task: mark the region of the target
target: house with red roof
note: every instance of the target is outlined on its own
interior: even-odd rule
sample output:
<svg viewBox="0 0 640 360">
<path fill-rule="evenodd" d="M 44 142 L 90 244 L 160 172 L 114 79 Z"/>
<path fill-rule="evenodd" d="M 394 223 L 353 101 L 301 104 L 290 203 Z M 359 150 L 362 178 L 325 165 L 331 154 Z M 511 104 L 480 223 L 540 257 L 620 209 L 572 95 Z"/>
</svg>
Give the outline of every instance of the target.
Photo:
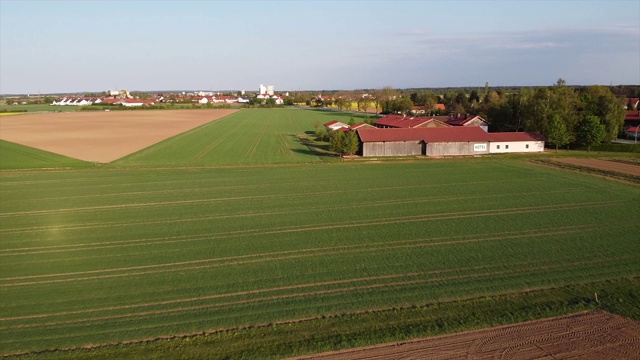
<svg viewBox="0 0 640 360">
<path fill-rule="evenodd" d="M 448 120 L 444 121 L 448 124 L 452 126 L 478 126 L 482 128 L 485 132 L 489 132 L 488 131 L 489 122 L 483 118 L 479 116 L 475 115 L 468 116 L 463 114 L 464 115 L 456 114 L 457 115 L 451 114 Z"/>
<path fill-rule="evenodd" d="M 139 107 L 145 105 L 153 105 L 155 101 L 151 100 L 137 99 L 129 98 L 125 98 L 127 99 L 121 99 L 115 104 L 119 104 L 126 107 Z"/>
<path fill-rule="evenodd" d="M 350 126 L 346 124 L 338 121 L 337 120 L 333 120 L 324 124 L 323 124 L 328 130 L 333 131 L 338 130 L 344 128 L 348 129 L 349 127 Z"/>
<path fill-rule="evenodd" d="M 361 128 L 375 128 L 375 127 L 371 125 L 364 122 L 359 122 L 361 123 L 358 123 L 349 127 L 349 130 L 353 130 L 354 131 Z"/>
<path fill-rule="evenodd" d="M 624 124 L 625 128 L 627 127 L 640 125 L 640 110 L 628 110 L 625 115 Z"/>
<path fill-rule="evenodd" d="M 458 156 L 465 155 L 470 156 L 494 153 L 529 152 L 544 152 L 544 139 L 539 133 L 488 133 L 478 126 L 459 126 L 457 127 L 410 128 L 390 128 L 358 129 L 357 133 L 361 144 L 359 152 L 361 156 L 405 156 L 409 155 L 444 156 Z"/>
<path fill-rule="evenodd" d="M 211 96 L 202 96 L 204 97 L 196 98 L 194 99 L 200 104 L 205 104 L 212 103 L 215 101 L 215 97 Z"/>
<path fill-rule="evenodd" d="M 429 112 L 437 111 L 438 112 L 445 111 L 446 109 L 445 105 L 443 104 L 435 104 L 432 109 L 431 107 L 430 109 L 425 106 L 413 106 L 410 112 L 414 115 L 423 115 Z"/>
<path fill-rule="evenodd" d="M 640 125 L 636 126 L 630 126 L 625 129 L 625 133 L 626 137 L 632 139 L 637 140 L 640 136 Z"/>
<path fill-rule="evenodd" d="M 383 117 L 374 122 L 374 126 L 378 128 L 419 128 L 442 127 L 448 127 L 451 126 L 439 120 L 435 119 L 435 117 L 412 117 L 400 115 L 392 114 Z"/>
<path fill-rule="evenodd" d="M 640 98 L 625 98 L 623 101 L 623 105 L 625 109 L 629 109 L 629 105 L 631 108 L 630 110 L 640 110 L 638 107 L 638 106 L 640 103 Z"/>
</svg>

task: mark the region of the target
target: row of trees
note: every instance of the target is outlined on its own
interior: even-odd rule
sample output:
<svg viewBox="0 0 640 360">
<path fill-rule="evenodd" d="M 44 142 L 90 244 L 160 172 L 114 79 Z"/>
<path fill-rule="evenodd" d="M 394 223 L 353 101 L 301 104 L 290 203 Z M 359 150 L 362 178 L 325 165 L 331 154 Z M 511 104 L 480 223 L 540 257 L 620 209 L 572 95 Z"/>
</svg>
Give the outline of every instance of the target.
<svg viewBox="0 0 640 360">
<path fill-rule="evenodd" d="M 525 88 L 516 93 L 505 94 L 494 91 L 490 91 L 483 101 L 474 108 L 469 109 L 471 114 L 477 114 L 486 118 L 491 124 L 492 131 L 538 131 L 547 137 L 551 143 L 560 146 L 581 141 L 582 128 L 597 119 L 604 130 L 601 141 L 612 142 L 623 130 L 625 109 L 622 105 L 622 99 L 613 94 L 608 87 L 600 86 L 591 86 L 583 88 L 577 90 L 566 85 L 563 79 L 559 79 L 554 86 L 531 89 Z M 561 134 L 566 131 L 566 136 Z"/>
</svg>

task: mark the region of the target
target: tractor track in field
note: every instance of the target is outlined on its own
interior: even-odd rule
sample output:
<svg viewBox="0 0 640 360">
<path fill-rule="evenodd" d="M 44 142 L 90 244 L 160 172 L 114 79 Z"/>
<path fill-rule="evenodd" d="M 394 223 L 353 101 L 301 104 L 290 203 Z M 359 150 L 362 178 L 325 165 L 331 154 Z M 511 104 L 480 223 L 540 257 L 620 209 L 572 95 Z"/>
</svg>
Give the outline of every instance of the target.
<svg viewBox="0 0 640 360">
<path fill-rule="evenodd" d="M 205 202 L 251 200 L 267 198 L 315 196 L 335 194 L 362 192 L 374 192 L 394 190 L 413 189 L 451 186 L 451 184 L 423 184 L 421 185 L 395 186 L 391 187 L 366 188 L 311 192 L 282 194 L 278 195 L 260 195 L 240 197 L 219 198 L 179 201 L 144 203 L 138 203 L 100 206 L 72 208 L 11 212 L 0 213 L 0 217 L 13 216 L 21 216 L 33 214 L 43 214 L 94 210 L 111 209 L 120 207 L 124 208 L 135 207 L 164 206 L 169 206 L 177 204 L 188 204 L 196 202 Z M 519 180 L 497 181 L 475 181 L 456 184 L 457 185 L 469 185 L 492 184 L 507 182 L 530 181 L 534 179 L 517 179 Z"/>
<path fill-rule="evenodd" d="M 212 215 L 184 218 L 174 218 L 158 220 L 121 221 L 103 222 L 86 223 L 62 225 L 53 225 L 37 227 L 0 229 L 0 234 L 7 234 L 57 230 L 71 230 L 106 227 L 123 226 L 129 226 L 145 224 L 165 224 L 181 222 L 188 222 L 217 219 L 223 219 L 270 215 L 320 211 L 332 209 L 339 209 L 360 208 L 364 207 L 420 203 L 422 202 L 479 199 L 494 198 L 517 195 L 533 195 L 555 193 L 580 192 L 585 190 L 575 189 L 563 189 L 554 191 L 534 192 L 506 193 L 487 195 L 458 195 L 420 198 L 413 198 L 409 200 L 387 200 L 368 202 L 363 202 L 352 205 L 342 205 L 311 207 L 307 206 L 300 208 L 289 208 L 288 210 L 238 213 L 234 214 Z M 10 250 L 0 250 L 0 254 L 5 251 Z M 27 249 L 37 249 L 32 247 Z"/>
<path fill-rule="evenodd" d="M 25 324 L 0 327 L 0 330 L 11 330 L 27 328 L 38 328 L 83 323 L 99 321 L 108 321 L 112 320 L 161 315 L 174 313 L 194 311 L 206 309 L 218 308 L 289 299 L 351 292 L 358 291 L 364 291 L 383 288 L 408 286 L 429 283 L 462 280 L 492 276 L 499 276 L 567 268 L 585 265 L 592 265 L 614 261 L 627 258 L 637 258 L 637 256 L 630 256 L 626 257 L 621 257 L 566 263 L 559 265 L 547 265 L 529 268 L 517 269 L 470 274 L 427 279 L 412 280 L 378 284 L 373 284 L 334 289 L 329 289 L 300 293 L 277 295 L 260 298 L 231 301 L 220 303 L 199 305 L 158 310 L 152 310 L 134 313 L 78 319 L 41 323 L 35 324 Z M 409 276 L 417 276 L 426 274 L 413 273 Z M 398 275 L 406 277 L 406 274 Z"/>
<path fill-rule="evenodd" d="M 227 182 L 234 183 L 238 180 L 246 180 L 246 177 L 206 178 L 177 180 L 133 182 L 117 183 L 113 184 L 113 180 L 130 179 L 132 176 L 115 176 L 107 178 L 111 181 L 107 184 L 97 184 L 78 186 L 80 185 L 72 185 L 66 188 L 71 190 L 84 189 L 91 189 L 115 187 L 146 186 L 164 184 L 174 184 L 208 182 L 208 183 Z M 68 185 L 69 179 L 64 180 L 51 180 L 29 181 L 5 182 L 0 182 L 0 194 L 6 194 L 26 192 L 49 189 L 51 185 L 58 185 L 57 188 L 61 188 L 59 185 Z M 6 186 L 15 186 L 32 185 L 35 184 L 49 185 L 45 188 L 34 188 L 30 186 L 24 189 L 15 189 L 7 190 Z M 80 181 L 104 181 L 104 179 L 94 177 L 90 178 L 73 178 L 73 182 Z M 271 180 L 290 179 L 290 176 L 271 176 L 263 180 Z M 110 170 L 114 172 L 123 171 L 140 171 L 138 170 Z M 153 176 L 144 176 L 145 180 L 156 178 Z M 247 170 L 236 169 L 238 172 Z M 5 174 L 0 172 L 0 176 Z"/>
<path fill-rule="evenodd" d="M 473 270 L 478 270 L 517 265 L 524 265 L 541 262 L 538 260 L 505 264 L 477 266 L 445 270 L 436 270 L 432 271 L 402 274 L 385 275 L 360 278 L 294 285 L 247 291 L 223 294 L 219 294 L 192 298 L 171 300 L 120 306 L 107 307 L 103 308 L 61 312 L 48 314 L 40 314 L 36 315 L 0 318 L 0 321 L 7 321 L 24 320 L 48 317 L 62 316 L 109 311 L 120 310 L 134 308 L 158 306 L 215 299 L 220 298 L 250 295 L 270 292 L 291 290 L 298 289 L 331 285 L 337 285 L 358 282 L 362 282 L 425 275 L 433 275 L 452 272 L 459 272 Z"/>
<path fill-rule="evenodd" d="M 585 224 L 548 228 L 542 228 L 538 229 L 488 233 L 482 234 L 464 235 L 410 239 L 380 242 L 370 242 L 365 245 L 363 244 L 344 245 L 328 247 L 312 248 L 271 252 L 255 254 L 241 255 L 208 259 L 193 260 L 186 262 L 176 262 L 179 264 L 194 264 L 204 262 L 234 260 L 259 257 L 283 255 L 295 253 L 301 253 L 316 252 L 336 249 L 341 249 L 346 250 L 354 248 L 367 247 L 382 245 L 395 246 L 419 242 L 429 241 L 448 240 L 444 242 L 433 243 L 429 246 L 455 244 L 465 242 L 476 242 L 484 240 L 493 240 L 510 238 L 516 236 L 528 236 L 529 232 L 538 235 L 554 235 L 562 233 L 569 233 L 573 231 L 577 232 L 590 230 L 599 227 L 601 224 Z M 20 278 L 25 279 L 42 277 L 42 275 L 33 275 L 29 276 L 6 278 L 0 279 L 0 281 L 11 279 L 15 280 Z M 176 263 L 171 263 L 167 264 L 141 265 L 135 268 L 160 267 L 176 264 Z M 81 257 L 76 259 L 99 258 L 104 258 L 104 256 L 93 256 L 89 257 Z M 51 260 L 39 260 L 34 263 L 48 262 Z M 27 261 L 28 262 L 21 261 L 20 264 L 30 264 L 33 262 Z M 109 268 L 101 271 L 111 271 Z M 466 241 L 469 237 L 473 241 Z M 142 254 L 147 252 L 134 253 L 137 254 Z M 121 255 L 109 255 L 112 257 Z M 555 230 L 550 233 L 549 230 Z"/>
<path fill-rule="evenodd" d="M 214 185 L 209 187 L 205 187 L 157 190 L 137 191 L 121 192 L 109 194 L 99 194 L 77 195 L 67 196 L 45 197 L 29 199 L 3 200 L 3 205 L 15 203 L 22 204 L 29 202 L 42 202 L 48 200 L 60 200 L 83 199 L 99 199 L 119 197 L 127 197 L 133 195 L 158 195 L 174 193 L 186 193 L 198 191 L 216 191 L 234 189 L 250 189 L 270 187 L 278 187 L 296 185 L 319 185 L 330 184 L 330 181 L 309 181 L 307 182 L 292 182 L 270 183 L 251 185 L 230 185 L 218 186 Z"/>
<path fill-rule="evenodd" d="M 280 151 L 284 156 L 291 157 L 294 155 L 287 143 L 286 136 L 288 135 L 282 134 L 278 134 L 277 138 L 279 145 Z"/>
<path fill-rule="evenodd" d="M 502 241 L 542 236 L 550 236 L 574 233 L 588 230 L 592 227 L 577 227 L 559 231 L 550 231 L 544 232 L 540 230 L 517 233 L 512 235 L 502 234 L 502 236 L 482 237 L 476 237 L 469 239 L 452 240 L 436 242 L 422 243 L 425 239 L 419 239 L 405 240 L 388 245 L 384 243 L 332 247 L 295 250 L 211 259 L 205 259 L 181 262 L 138 266 L 121 268 L 83 271 L 77 272 L 2 278 L 0 281 L 8 281 L 41 279 L 70 276 L 84 276 L 64 279 L 49 279 L 5 284 L 1 284 L 0 288 L 81 281 L 155 274 L 176 272 L 188 270 L 198 270 L 224 266 L 254 264 L 259 263 L 306 258 L 317 256 L 338 255 L 352 253 L 372 252 L 421 247 L 442 246 L 491 241 Z M 114 274 L 109 273 L 127 271 L 132 270 L 144 270 L 146 271 L 129 272 Z M 103 275 L 87 276 L 92 274 L 101 274 Z M 203 263 L 204 265 L 190 266 Z M 384 246 L 374 247 L 379 244 Z M 431 241 L 435 239 L 426 239 Z"/>
<path fill-rule="evenodd" d="M 252 158 L 260 144 L 265 134 L 271 123 L 273 117 L 272 113 L 271 116 L 265 121 L 264 121 L 259 133 L 252 143 L 252 144 L 245 154 L 243 158 L 248 159 Z"/>
<path fill-rule="evenodd" d="M 292 129 L 294 132 L 295 133 L 300 133 L 300 129 L 298 124 L 293 117 L 291 113 L 288 114 L 288 119 Z"/>
<path fill-rule="evenodd" d="M 617 205 L 623 201 L 611 201 L 609 202 L 594 202 L 560 205 L 556 204 L 533 207 L 510 208 L 497 210 L 482 210 L 408 216 L 372 219 L 358 222 L 354 221 L 349 221 L 341 223 L 316 224 L 304 226 L 291 226 L 277 227 L 266 230 L 262 228 L 240 230 L 215 233 L 131 240 L 126 240 L 115 242 L 108 242 L 94 243 L 87 247 L 88 244 L 74 244 L 72 248 L 66 247 L 62 249 L 52 249 L 37 251 L 11 252 L 18 250 L 7 249 L 0 251 L 0 257 L 30 254 L 37 254 L 61 252 L 91 250 L 124 247 L 186 242 L 234 237 L 251 236 L 270 234 L 279 234 L 309 231 L 383 225 L 416 222 L 420 222 L 488 216 L 508 215 L 549 211 L 556 211 L 579 208 L 585 208 L 588 204 L 590 208 Z"/>
<path fill-rule="evenodd" d="M 225 133 L 209 146 L 208 146 L 195 155 L 193 159 L 199 159 L 208 153 L 214 148 L 224 141 L 240 129 L 246 126 L 245 124 L 255 117 L 255 113 L 250 117 L 246 118 L 244 121 L 240 122 L 232 129 Z"/>
</svg>

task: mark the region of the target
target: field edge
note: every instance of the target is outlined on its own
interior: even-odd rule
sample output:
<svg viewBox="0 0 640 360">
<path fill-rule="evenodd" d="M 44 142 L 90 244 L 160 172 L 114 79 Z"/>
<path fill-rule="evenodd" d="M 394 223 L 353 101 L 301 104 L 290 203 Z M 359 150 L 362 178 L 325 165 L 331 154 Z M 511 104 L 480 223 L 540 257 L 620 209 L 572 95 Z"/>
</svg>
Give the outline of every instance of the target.
<svg viewBox="0 0 640 360">
<path fill-rule="evenodd" d="M 237 328 L 220 329 L 196 334 L 183 334 L 151 339 L 145 339 L 116 343 L 95 345 L 66 349 L 53 349 L 23 354 L 6 354 L 1 357 L 24 359 L 98 359 L 107 358 L 134 359 L 142 357 L 149 359 L 206 358 L 254 358 L 259 354 L 260 358 L 272 359 L 308 355 L 374 345 L 456 333 L 543 319 L 592 310 L 602 310 L 640 321 L 640 310 L 636 305 L 640 300 L 640 276 L 620 279 L 509 293 L 418 305 L 400 308 L 374 309 L 361 312 L 326 315 L 308 319 L 302 319 Z"/>
</svg>

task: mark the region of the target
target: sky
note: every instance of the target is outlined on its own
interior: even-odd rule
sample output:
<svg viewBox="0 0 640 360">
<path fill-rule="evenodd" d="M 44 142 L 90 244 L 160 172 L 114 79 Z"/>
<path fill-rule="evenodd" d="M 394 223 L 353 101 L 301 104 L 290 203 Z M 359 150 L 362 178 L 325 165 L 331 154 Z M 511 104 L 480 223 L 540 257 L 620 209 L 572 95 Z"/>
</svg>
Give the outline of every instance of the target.
<svg viewBox="0 0 640 360">
<path fill-rule="evenodd" d="M 147 91 L 160 90 L 257 90 L 260 84 L 273 85 L 276 91 L 376 89 L 384 87 L 409 88 L 484 86 L 546 86 L 563 77 L 568 85 L 640 85 L 640 0 L 592 1 L 587 0 L 417 1 L 205 1 L 62 1 L 0 0 L 0 94 L 86 92 L 99 92 L 111 89 Z"/>
</svg>

